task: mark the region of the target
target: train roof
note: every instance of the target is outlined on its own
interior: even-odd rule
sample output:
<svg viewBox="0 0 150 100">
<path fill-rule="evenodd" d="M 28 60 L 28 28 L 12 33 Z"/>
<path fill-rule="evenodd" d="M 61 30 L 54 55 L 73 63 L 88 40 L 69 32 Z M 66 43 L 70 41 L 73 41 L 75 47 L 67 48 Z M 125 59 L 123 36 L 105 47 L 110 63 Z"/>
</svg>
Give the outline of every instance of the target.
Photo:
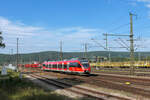
<svg viewBox="0 0 150 100">
<path fill-rule="evenodd" d="M 46 61 L 42 64 L 50 63 L 54 63 L 53 64 L 57 63 L 61 63 L 74 62 L 88 62 L 88 60 L 68 60 L 66 61 Z"/>
</svg>

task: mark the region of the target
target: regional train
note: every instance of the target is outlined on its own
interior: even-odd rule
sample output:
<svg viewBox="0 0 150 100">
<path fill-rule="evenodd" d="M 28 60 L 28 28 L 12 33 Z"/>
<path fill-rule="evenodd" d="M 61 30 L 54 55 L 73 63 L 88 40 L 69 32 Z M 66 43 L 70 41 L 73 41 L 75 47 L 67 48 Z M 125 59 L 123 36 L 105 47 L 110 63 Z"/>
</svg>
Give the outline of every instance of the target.
<svg viewBox="0 0 150 100">
<path fill-rule="evenodd" d="M 90 74 L 91 72 L 91 68 L 89 63 L 88 60 L 68 60 L 66 61 L 46 61 L 41 64 L 38 63 L 34 64 L 25 64 L 24 66 L 27 68 L 40 68 L 44 71 L 53 71 L 62 72 L 69 73 L 84 74 Z"/>
<path fill-rule="evenodd" d="M 47 61 L 43 63 L 42 70 L 50 70 L 54 71 L 67 72 L 73 73 L 86 74 L 90 74 L 91 70 L 91 68 L 89 62 L 86 60 L 72 60 L 68 61 Z"/>
</svg>

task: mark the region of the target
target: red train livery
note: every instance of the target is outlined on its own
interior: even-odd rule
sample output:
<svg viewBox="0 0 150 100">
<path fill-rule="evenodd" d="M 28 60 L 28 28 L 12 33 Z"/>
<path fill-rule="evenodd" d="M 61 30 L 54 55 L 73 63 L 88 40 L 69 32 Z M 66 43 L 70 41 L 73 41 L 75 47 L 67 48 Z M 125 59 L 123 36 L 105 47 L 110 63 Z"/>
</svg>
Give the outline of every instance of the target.
<svg viewBox="0 0 150 100">
<path fill-rule="evenodd" d="M 38 63 L 36 64 L 25 64 L 25 67 L 28 68 L 40 68 L 42 66 Z"/>
<path fill-rule="evenodd" d="M 72 60 L 70 61 L 47 61 L 43 63 L 42 70 L 46 70 L 59 71 L 66 72 L 77 73 L 90 74 L 91 70 L 91 68 L 88 61 L 86 60 Z"/>
</svg>

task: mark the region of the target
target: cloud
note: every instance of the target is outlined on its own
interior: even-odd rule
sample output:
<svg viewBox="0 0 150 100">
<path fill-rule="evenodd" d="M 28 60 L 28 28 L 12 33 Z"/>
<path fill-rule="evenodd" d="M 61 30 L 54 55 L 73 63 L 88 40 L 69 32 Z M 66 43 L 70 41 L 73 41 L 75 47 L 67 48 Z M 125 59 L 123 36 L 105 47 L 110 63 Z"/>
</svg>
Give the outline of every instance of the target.
<svg viewBox="0 0 150 100">
<path fill-rule="evenodd" d="M 146 7 L 150 8 L 150 4 L 147 4 Z"/>
<path fill-rule="evenodd" d="M 3 17 L 0 17 L 0 24 L 1 22 L 0 26 L 0 30 L 4 32 L 3 33 L 10 37 L 10 36 L 14 37 L 15 35 L 15 37 L 20 36 L 31 36 L 35 34 L 35 32 L 39 31 L 40 30 L 42 29 L 39 27 L 27 26 L 22 23 L 18 23 L 18 22 L 11 21 Z"/>
<path fill-rule="evenodd" d="M 59 51 L 60 41 L 63 41 L 63 51 L 84 51 L 83 46 L 84 43 L 88 43 L 94 45 L 92 46 L 97 46 L 96 48 L 89 48 L 89 50 L 105 50 L 101 47 L 97 47 L 99 46 L 97 44 L 92 41 L 91 42 L 91 38 L 96 37 L 99 43 L 100 43 L 105 46 L 104 38 L 102 35 L 106 31 L 102 29 L 94 28 L 81 27 L 81 26 L 76 27 L 72 27 L 54 28 L 36 27 L 35 26 L 25 25 L 25 24 L 18 21 L 13 21 L 3 17 L 0 17 L 0 28 L 3 32 L 4 39 L 6 44 L 6 48 L 4 49 L 0 49 L 0 52 L 3 53 L 9 53 L 10 51 L 10 49 L 14 49 L 15 52 L 16 50 L 16 38 L 19 37 L 19 53 L 28 53 L 32 52 L 49 51 Z M 110 39 L 109 37 L 109 46 L 112 47 L 119 47 L 119 45 L 112 39 L 115 39 L 111 37 Z M 122 49 L 115 49 L 119 51 L 124 50 Z M 149 43 L 148 41 L 147 44 Z"/>
<path fill-rule="evenodd" d="M 139 2 L 150 2 L 150 0 L 136 0 Z"/>
<path fill-rule="evenodd" d="M 150 8 L 150 0 L 136 0 L 136 2 L 141 2 L 145 4 L 145 7 Z"/>
<path fill-rule="evenodd" d="M 104 33 L 104 31 L 99 29 L 93 28 L 87 28 L 79 26 L 77 27 L 71 27 L 55 28 L 51 27 L 53 28 L 35 27 L 36 26 L 27 25 L 19 21 L 16 21 L 10 20 L 4 17 L 0 17 L 0 31 L 4 32 L 3 33 L 4 41 L 6 44 L 6 48 L 4 49 L 0 49 L 0 52 L 7 52 L 11 49 L 13 48 L 15 52 L 16 48 L 16 38 L 19 37 L 19 44 L 20 52 L 24 53 L 29 52 L 34 52 L 52 50 L 59 50 L 59 43 L 62 39 L 64 46 L 63 50 L 66 51 L 73 51 L 78 50 L 76 51 L 81 51 L 81 44 L 85 43 L 86 42 L 90 42 L 91 38 L 96 36 L 101 33 Z"/>
<path fill-rule="evenodd" d="M 97 35 L 102 33 L 105 31 L 98 29 L 89 28 L 77 27 L 67 27 L 69 28 L 64 28 L 54 29 L 49 31 L 42 36 L 45 41 L 41 40 L 43 42 L 36 43 L 41 45 L 35 45 L 38 46 L 51 48 L 48 50 L 59 50 L 59 44 L 62 39 L 64 45 L 63 46 L 63 50 L 66 51 L 73 51 L 71 50 L 76 51 L 74 50 L 78 51 L 81 51 L 81 45 L 86 42 L 92 42 L 91 39 L 93 37 L 97 36 Z M 41 35 L 40 33 L 39 36 Z"/>
<path fill-rule="evenodd" d="M 150 0 L 128 0 L 132 6 L 142 6 L 139 4 L 141 4 L 145 7 L 146 7 L 148 11 L 147 10 L 148 16 L 148 18 L 150 18 L 149 14 L 150 10 Z"/>
</svg>

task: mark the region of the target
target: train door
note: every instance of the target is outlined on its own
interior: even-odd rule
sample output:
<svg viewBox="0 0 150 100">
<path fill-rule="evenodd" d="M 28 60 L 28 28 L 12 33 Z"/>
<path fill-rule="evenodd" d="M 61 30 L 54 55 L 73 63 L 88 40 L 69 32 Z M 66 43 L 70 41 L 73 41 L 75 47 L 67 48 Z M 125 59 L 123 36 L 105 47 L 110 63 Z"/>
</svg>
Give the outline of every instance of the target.
<svg viewBox="0 0 150 100">
<path fill-rule="evenodd" d="M 57 64 L 57 72 L 58 70 L 58 62 Z"/>
<path fill-rule="evenodd" d="M 68 63 L 64 62 L 64 71 L 68 71 L 67 70 Z"/>
<path fill-rule="evenodd" d="M 49 65 L 49 69 L 51 70 L 51 62 Z"/>
<path fill-rule="evenodd" d="M 69 65 L 69 70 L 73 72 L 75 71 L 76 67 L 76 62 L 71 62 Z"/>
<path fill-rule="evenodd" d="M 73 67 L 71 67 L 73 72 L 75 72 L 76 68 L 76 66 L 74 62 L 72 66 Z"/>
<path fill-rule="evenodd" d="M 79 62 L 77 62 L 76 65 L 75 69 L 76 67 L 75 71 L 79 72 L 82 71 L 83 71 L 83 70 Z"/>
<path fill-rule="evenodd" d="M 52 71 L 53 64 L 51 62 L 51 69 Z"/>
<path fill-rule="evenodd" d="M 49 69 L 49 62 L 48 64 L 48 71 Z"/>
</svg>

